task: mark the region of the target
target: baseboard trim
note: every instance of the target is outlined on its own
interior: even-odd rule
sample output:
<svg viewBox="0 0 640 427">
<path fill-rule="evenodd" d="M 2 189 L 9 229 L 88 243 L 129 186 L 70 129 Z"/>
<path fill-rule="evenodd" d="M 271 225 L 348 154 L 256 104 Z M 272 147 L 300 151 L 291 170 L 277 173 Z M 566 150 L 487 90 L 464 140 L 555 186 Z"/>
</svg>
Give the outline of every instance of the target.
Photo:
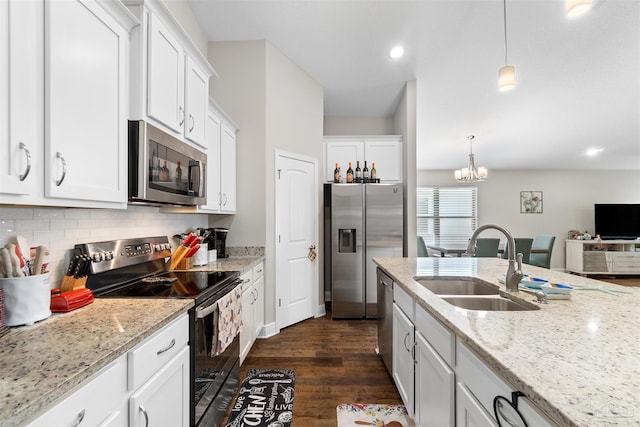
<svg viewBox="0 0 640 427">
<path fill-rule="evenodd" d="M 271 322 L 273 323 L 265 324 L 263 327 L 260 332 L 260 333 L 257 338 L 263 339 L 271 337 L 277 335 L 279 332 L 276 328 L 275 322 Z"/>
<path fill-rule="evenodd" d="M 316 318 L 325 316 L 326 314 L 326 309 L 324 304 L 322 304 L 317 307 L 316 315 L 315 316 Z"/>
</svg>

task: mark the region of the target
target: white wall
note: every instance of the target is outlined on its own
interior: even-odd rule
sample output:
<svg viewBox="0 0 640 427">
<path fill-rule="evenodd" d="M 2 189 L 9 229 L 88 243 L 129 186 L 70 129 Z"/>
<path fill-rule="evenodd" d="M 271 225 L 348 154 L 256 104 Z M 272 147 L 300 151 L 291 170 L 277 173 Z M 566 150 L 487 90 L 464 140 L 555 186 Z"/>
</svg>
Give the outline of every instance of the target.
<svg viewBox="0 0 640 427">
<path fill-rule="evenodd" d="M 475 184 L 478 188 L 478 221 L 480 225 L 488 223 L 498 224 L 508 229 L 514 237 L 534 237 L 538 234 L 556 235 L 556 239 L 550 268 L 564 269 L 565 265 L 565 240 L 570 229 L 594 232 L 594 219 L 593 204 L 598 203 L 640 203 L 640 170 L 630 171 L 527 170 L 519 171 L 490 171 L 488 179 L 484 182 Z M 417 177 L 417 186 L 445 185 L 452 186 L 459 185 L 453 177 L 453 171 L 428 171 L 420 170 Z M 520 191 L 543 191 L 543 212 L 539 214 L 520 214 Z M 487 231 L 487 236 L 495 234 Z"/>
<path fill-rule="evenodd" d="M 323 132 L 325 136 L 334 135 L 342 136 L 343 135 L 387 135 L 398 134 L 394 129 L 394 123 L 393 118 L 381 117 L 350 117 L 324 116 L 324 127 Z"/>
<path fill-rule="evenodd" d="M 18 235 L 25 237 L 30 246 L 45 245 L 50 251 L 51 288 L 59 286 L 69 261 L 74 245 L 80 243 L 95 242 L 126 238 L 161 236 L 168 236 L 172 242 L 171 236 L 197 228 L 207 226 L 207 216 L 200 214 L 160 214 L 158 207 L 128 206 L 127 210 L 60 208 L 32 207 L 14 207 L 0 204 L 0 246 L 3 246 Z"/>
<path fill-rule="evenodd" d="M 275 322 L 275 150 L 279 149 L 317 159 L 319 183 L 322 163 L 322 138 L 323 90 L 315 81 L 273 46 L 264 41 L 241 41 L 237 42 L 209 42 L 208 57 L 220 77 L 212 79 L 210 95 L 240 127 L 238 135 L 237 214 L 233 217 L 211 216 L 210 222 L 212 226 L 224 225 L 230 228 L 228 240 L 232 246 L 265 246 L 265 323 Z M 323 295 L 319 285 L 318 296 Z M 319 186 L 318 193 L 319 201 L 321 196 Z"/>
<path fill-rule="evenodd" d="M 182 28 L 189 36 L 205 58 L 207 55 L 207 46 L 208 42 L 204 33 L 201 29 L 188 1 L 184 0 L 161 0 L 180 24 Z"/>
</svg>

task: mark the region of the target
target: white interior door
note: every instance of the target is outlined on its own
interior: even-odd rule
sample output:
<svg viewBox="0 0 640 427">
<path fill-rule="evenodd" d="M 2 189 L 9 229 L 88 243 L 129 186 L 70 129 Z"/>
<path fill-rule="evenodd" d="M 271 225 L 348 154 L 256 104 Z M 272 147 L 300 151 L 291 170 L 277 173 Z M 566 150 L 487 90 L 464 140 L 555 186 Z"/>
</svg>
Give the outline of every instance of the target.
<svg viewBox="0 0 640 427">
<path fill-rule="evenodd" d="M 308 257 L 312 248 L 317 252 L 318 226 L 318 215 L 317 164 L 317 160 L 279 151 L 276 155 L 276 303 L 276 328 L 281 329 L 313 316 L 318 292 L 318 260 Z"/>
</svg>

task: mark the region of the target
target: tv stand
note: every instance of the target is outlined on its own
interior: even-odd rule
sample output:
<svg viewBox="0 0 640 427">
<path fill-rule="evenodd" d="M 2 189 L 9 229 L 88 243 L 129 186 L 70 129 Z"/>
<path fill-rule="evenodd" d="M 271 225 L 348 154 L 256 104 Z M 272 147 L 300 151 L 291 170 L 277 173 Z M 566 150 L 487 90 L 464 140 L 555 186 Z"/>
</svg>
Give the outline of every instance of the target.
<svg viewBox="0 0 640 427">
<path fill-rule="evenodd" d="M 566 242 L 566 270 L 570 272 L 586 275 L 640 275 L 640 240 L 603 240 L 599 241 L 593 240 L 582 240 L 568 239 Z"/>
</svg>

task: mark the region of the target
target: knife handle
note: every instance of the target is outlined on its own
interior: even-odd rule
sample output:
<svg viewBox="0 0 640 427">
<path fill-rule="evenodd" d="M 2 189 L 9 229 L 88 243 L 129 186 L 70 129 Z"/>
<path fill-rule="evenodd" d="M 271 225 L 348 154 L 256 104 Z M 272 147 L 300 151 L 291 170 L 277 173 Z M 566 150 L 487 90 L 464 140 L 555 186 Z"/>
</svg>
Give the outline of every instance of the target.
<svg viewBox="0 0 640 427">
<path fill-rule="evenodd" d="M 184 257 L 189 249 L 190 248 L 180 245 L 174 252 L 171 258 L 169 269 L 169 270 L 173 270 L 180 262 Z"/>
</svg>

